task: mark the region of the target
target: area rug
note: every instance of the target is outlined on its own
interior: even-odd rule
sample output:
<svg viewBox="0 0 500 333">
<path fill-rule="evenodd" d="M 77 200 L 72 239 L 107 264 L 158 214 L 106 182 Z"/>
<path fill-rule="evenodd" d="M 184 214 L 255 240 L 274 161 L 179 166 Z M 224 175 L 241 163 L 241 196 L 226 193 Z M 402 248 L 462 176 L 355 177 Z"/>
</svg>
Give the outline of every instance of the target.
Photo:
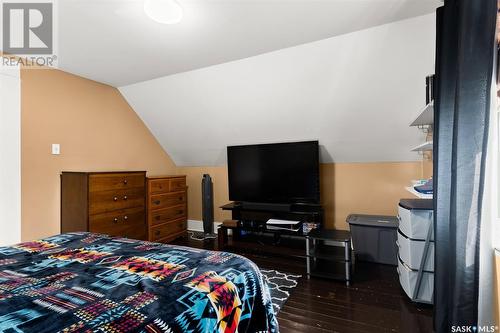
<svg viewBox="0 0 500 333">
<path fill-rule="evenodd" d="M 275 314 L 277 314 L 288 299 L 293 288 L 297 286 L 299 278 L 301 278 L 301 275 L 296 275 L 288 273 L 281 272 L 274 270 L 269 270 L 261 269 L 261 272 L 267 284 L 268 284 Z"/>
</svg>

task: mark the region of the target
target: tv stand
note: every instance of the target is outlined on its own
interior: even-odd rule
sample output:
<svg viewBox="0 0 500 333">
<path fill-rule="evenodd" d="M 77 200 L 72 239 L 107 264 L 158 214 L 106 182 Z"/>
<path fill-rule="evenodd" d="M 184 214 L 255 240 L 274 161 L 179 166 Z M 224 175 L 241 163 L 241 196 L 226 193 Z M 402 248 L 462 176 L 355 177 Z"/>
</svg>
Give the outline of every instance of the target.
<svg viewBox="0 0 500 333">
<path fill-rule="evenodd" d="M 232 241 L 232 245 L 236 248 L 244 248 L 249 251 L 284 256 L 282 255 L 297 257 L 305 259 L 306 255 L 306 238 L 307 234 L 302 227 L 302 222 L 315 223 L 321 229 L 323 221 L 323 210 L 321 205 L 301 205 L 289 204 L 281 206 L 282 209 L 276 209 L 280 206 L 246 205 L 233 202 L 220 207 L 224 210 L 228 210 L 232 212 L 232 219 L 239 221 L 237 226 L 227 227 L 221 226 L 219 230 L 219 250 L 222 250 L 229 245 L 228 238 L 228 230 L 231 229 L 233 234 Z M 291 230 L 277 230 L 269 228 L 265 223 L 270 219 L 277 219 L 297 221 L 301 222 L 298 227 L 299 231 Z"/>
</svg>

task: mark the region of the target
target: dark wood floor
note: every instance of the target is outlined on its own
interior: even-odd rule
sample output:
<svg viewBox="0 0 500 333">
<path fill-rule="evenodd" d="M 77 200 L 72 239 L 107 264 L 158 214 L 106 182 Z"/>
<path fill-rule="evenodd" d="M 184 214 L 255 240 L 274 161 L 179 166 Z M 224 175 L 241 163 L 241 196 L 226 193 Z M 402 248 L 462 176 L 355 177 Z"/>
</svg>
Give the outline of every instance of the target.
<svg viewBox="0 0 500 333">
<path fill-rule="evenodd" d="M 399 285 L 398 278 L 395 267 L 390 266 L 356 262 L 353 284 L 349 288 L 342 282 L 314 278 L 309 280 L 304 277 L 300 279 L 297 287 L 293 289 L 290 297 L 278 315 L 280 331 L 284 333 L 305 332 L 315 333 L 326 332 L 409 332 L 432 332 L 432 306 L 418 306 L 409 301 Z M 298 273 L 305 276 L 305 264 L 303 260 L 259 254 L 247 249 L 233 250 L 245 256 L 264 269 L 274 269 L 285 272 Z M 216 246 L 213 241 L 197 241 L 189 239 L 178 239 L 176 244 L 213 250 Z"/>
</svg>

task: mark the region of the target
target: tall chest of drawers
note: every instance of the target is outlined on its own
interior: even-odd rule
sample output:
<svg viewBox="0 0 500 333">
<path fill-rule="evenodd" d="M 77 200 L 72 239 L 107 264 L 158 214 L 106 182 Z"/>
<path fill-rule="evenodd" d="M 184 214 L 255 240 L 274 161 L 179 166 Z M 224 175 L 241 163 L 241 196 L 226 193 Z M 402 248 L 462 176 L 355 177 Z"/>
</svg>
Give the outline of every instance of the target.
<svg viewBox="0 0 500 333">
<path fill-rule="evenodd" d="M 147 177 L 147 208 L 148 236 L 150 241 L 159 242 L 168 242 L 179 237 L 187 235 L 187 195 L 186 176 L 159 176 L 157 177 Z"/>
<path fill-rule="evenodd" d="M 145 196 L 146 190 L 146 171 L 136 172 L 62 172 L 61 177 L 61 232 L 87 231 L 144 240 L 147 239 L 146 210 Z"/>
</svg>

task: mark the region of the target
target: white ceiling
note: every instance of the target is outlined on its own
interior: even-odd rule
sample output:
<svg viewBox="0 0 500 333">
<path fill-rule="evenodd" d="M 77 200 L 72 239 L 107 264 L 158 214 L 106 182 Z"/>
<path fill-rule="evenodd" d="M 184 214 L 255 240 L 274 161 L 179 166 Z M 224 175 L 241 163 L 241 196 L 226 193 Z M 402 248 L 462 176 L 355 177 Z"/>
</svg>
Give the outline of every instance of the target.
<svg viewBox="0 0 500 333">
<path fill-rule="evenodd" d="M 438 4 L 437 0 L 178 0 L 184 8 L 184 18 L 178 25 L 162 25 L 148 18 L 143 12 L 143 0 L 58 0 L 59 67 L 63 70 L 118 87 L 142 81 L 244 58 L 387 23 L 433 12 Z"/>
<path fill-rule="evenodd" d="M 173 159 L 179 166 L 200 166 L 221 165 L 225 163 L 226 146 L 234 144 L 293 141 L 318 139 L 322 148 L 321 157 L 323 162 L 358 162 L 411 161 L 422 159 L 419 155 L 409 150 L 424 140 L 423 132 L 408 126 L 425 103 L 425 76 L 434 72 L 435 14 L 430 14 L 252 57 L 122 87 L 120 91 Z M 270 29 L 265 33 L 275 33 Z"/>
</svg>

